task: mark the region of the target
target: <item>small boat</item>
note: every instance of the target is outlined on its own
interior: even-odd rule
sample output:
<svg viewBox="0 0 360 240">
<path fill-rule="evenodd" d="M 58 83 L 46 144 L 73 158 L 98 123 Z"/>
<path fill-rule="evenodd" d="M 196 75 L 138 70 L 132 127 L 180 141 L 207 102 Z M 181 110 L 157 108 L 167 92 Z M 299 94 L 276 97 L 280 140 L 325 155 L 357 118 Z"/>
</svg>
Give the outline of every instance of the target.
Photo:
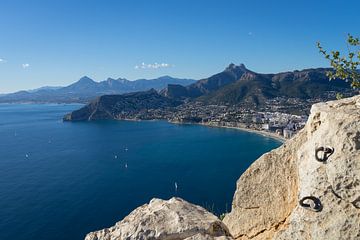
<svg viewBox="0 0 360 240">
<path fill-rule="evenodd" d="M 128 148 L 126 146 L 125 151 L 128 151 Z"/>
<path fill-rule="evenodd" d="M 178 189 L 178 186 L 176 181 L 174 185 L 175 185 L 175 191 L 179 190 Z"/>
<path fill-rule="evenodd" d="M 126 170 L 128 167 L 127 162 L 125 165 Z"/>
<path fill-rule="evenodd" d="M 116 159 L 119 157 L 116 155 L 113 157 Z"/>
<path fill-rule="evenodd" d="M 27 154 L 25 154 L 25 157 L 28 158 L 30 156 Z"/>
</svg>

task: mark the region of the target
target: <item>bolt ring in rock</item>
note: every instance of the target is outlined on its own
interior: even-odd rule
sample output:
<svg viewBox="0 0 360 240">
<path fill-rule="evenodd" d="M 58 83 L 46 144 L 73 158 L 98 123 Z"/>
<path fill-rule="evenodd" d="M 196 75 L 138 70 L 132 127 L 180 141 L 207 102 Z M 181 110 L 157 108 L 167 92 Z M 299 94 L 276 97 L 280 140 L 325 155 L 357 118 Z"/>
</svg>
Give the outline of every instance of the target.
<svg viewBox="0 0 360 240">
<path fill-rule="evenodd" d="M 315 149 L 315 156 L 316 160 L 320 162 L 323 162 L 327 161 L 328 158 L 333 154 L 334 150 L 332 147 L 319 147 Z M 321 157 L 319 156 L 319 152 L 323 152 L 323 156 Z"/>
<path fill-rule="evenodd" d="M 303 198 L 299 201 L 300 206 L 301 206 L 306 209 L 308 209 L 312 211 L 318 212 L 322 210 L 322 206 L 321 201 L 317 198 L 313 196 L 307 196 Z M 305 203 L 305 201 L 309 202 L 310 203 Z"/>
</svg>

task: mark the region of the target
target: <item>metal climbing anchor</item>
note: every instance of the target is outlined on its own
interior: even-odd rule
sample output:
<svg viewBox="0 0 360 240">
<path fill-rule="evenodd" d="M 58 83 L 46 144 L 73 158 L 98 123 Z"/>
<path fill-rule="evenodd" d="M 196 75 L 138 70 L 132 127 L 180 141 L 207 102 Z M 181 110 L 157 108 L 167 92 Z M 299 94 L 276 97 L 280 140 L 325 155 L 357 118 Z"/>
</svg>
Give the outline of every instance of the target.
<svg viewBox="0 0 360 240">
<path fill-rule="evenodd" d="M 328 158 L 333 154 L 334 150 L 334 148 L 330 147 L 319 147 L 315 149 L 315 156 L 316 160 L 320 162 L 323 162 L 327 161 Z M 319 152 L 323 152 L 322 156 L 319 156 Z"/>
<path fill-rule="evenodd" d="M 322 205 L 319 199 L 313 196 L 309 196 L 302 198 L 299 202 L 300 206 L 305 207 L 303 208 L 308 209 L 315 212 L 318 212 L 322 210 Z M 306 202 L 308 203 L 305 203 Z"/>
</svg>

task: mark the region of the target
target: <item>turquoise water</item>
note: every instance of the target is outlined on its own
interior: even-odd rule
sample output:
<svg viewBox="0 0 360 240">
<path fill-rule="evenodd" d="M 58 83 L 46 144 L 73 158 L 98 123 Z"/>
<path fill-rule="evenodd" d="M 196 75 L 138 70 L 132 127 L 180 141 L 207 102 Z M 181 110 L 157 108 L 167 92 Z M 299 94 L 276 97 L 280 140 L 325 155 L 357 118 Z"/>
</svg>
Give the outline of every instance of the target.
<svg viewBox="0 0 360 240">
<path fill-rule="evenodd" d="M 62 115 L 80 107 L 80 105 L 0 105 L 0 239 L 40 239 L 84 239 L 85 233 L 110 226 L 120 220 L 135 208 L 147 202 L 154 197 L 167 199 L 173 196 L 179 196 L 191 202 L 202 205 L 218 214 L 230 209 L 232 199 L 237 179 L 253 161 L 265 152 L 277 147 L 280 143 L 272 139 L 254 134 L 231 129 L 210 128 L 196 125 L 176 125 L 161 121 L 130 122 L 124 121 L 112 121 L 65 123 L 61 121 Z M 175 181 L 179 187 L 175 191 Z"/>
</svg>

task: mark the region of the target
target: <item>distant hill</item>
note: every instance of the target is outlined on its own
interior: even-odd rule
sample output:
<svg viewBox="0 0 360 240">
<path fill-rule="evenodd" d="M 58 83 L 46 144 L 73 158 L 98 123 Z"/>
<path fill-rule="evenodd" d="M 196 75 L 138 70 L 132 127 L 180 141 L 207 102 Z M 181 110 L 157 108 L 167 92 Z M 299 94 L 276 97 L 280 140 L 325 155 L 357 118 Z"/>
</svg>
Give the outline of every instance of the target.
<svg viewBox="0 0 360 240">
<path fill-rule="evenodd" d="M 73 112 L 64 116 L 64 121 L 84 121 L 89 120 L 108 119 L 112 119 L 125 118 L 130 114 L 131 114 L 152 109 L 162 109 L 179 106 L 182 102 L 180 101 L 168 98 L 161 95 L 155 90 L 151 88 L 151 90 L 140 92 L 130 93 L 119 95 L 106 95 L 99 97 L 80 109 Z"/>
<path fill-rule="evenodd" d="M 44 87 L 32 90 L 24 91 L 20 91 L 8 94 L 0 95 L 0 103 L 9 103 L 32 102 L 41 103 L 52 102 L 61 103 L 78 102 L 85 103 L 101 95 L 114 94 L 120 94 L 132 92 L 143 91 L 151 89 L 160 90 L 164 88 L 169 84 L 176 84 L 184 87 L 197 81 L 190 79 L 183 79 L 173 78 L 169 76 L 165 76 L 154 79 L 146 80 L 148 79 L 141 79 L 133 81 L 121 78 L 117 79 L 108 78 L 106 81 L 97 82 L 86 76 L 84 76 L 76 82 L 66 87 Z"/>
<path fill-rule="evenodd" d="M 187 86 L 181 86 L 173 84 L 169 85 L 164 89 L 160 92 L 165 96 L 172 97 L 191 98 L 194 98 L 211 93 L 225 86 L 234 82 L 240 78 L 244 73 L 249 72 L 243 64 L 237 66 L 234 64 L 230 64 L 224 71 L 211 76 L 211 77 L 200 80 L 194 83 Z"/>
<path fill-rule="evenodd" d="M 222 72 L 214 75 L 208 78 L 200 80 L 188 86 L 170 85 L 160 92 L 165 96 L 176 99 L 182 99 L 189 98 L 211 104 L 235 104 L 249 102 L 259 105 L 263 104 L 265 100 L 277 97 L 282 97 L 306 99 L 322 97 L 329 92 L 335 92 L 351 91 L 349 84 L 341 80 L 336 80 L 330 81 L 326 75 L 326 71 L 330 71 L 332 69 L 319 68 L 273 74 L 265 74 L 257 73 L 247 69 L 243 64 L 238 66 L 231 64 Z"/>
</svg>

